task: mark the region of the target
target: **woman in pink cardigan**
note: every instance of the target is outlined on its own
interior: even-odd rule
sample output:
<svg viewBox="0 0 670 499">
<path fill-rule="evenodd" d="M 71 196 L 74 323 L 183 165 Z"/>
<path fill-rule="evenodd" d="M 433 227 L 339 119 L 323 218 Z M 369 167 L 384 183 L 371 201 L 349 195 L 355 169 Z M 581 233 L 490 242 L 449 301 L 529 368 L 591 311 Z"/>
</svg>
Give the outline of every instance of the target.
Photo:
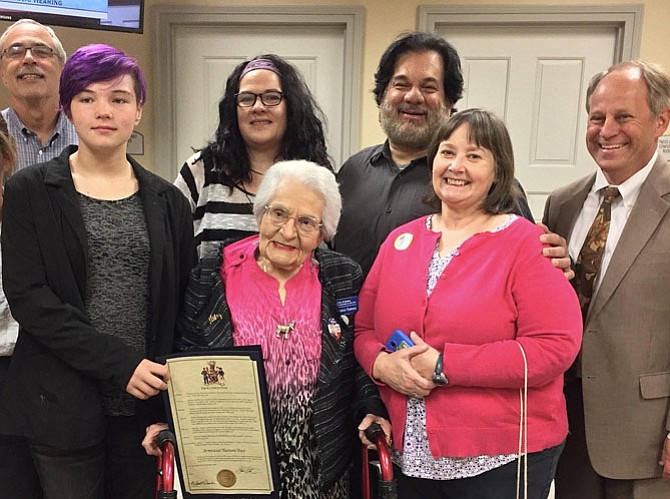
<svg viewBox="0 0 670 499">
<path fill-rule="evenodd" d="M 432 166 L 433 204 L 438 213 L 412 221 L 389 234 L 360 293 L 360 308 L 356 318 L 355 354 L 363 367 L 378 384 L 391 417 L 400 498 L 546 498 L 568 430 L 562 376 L 575 359 L 581 343 L 582 324 L 578 300 L 566 278 L 542 255 L 541 228 L 510 213 L 515 200 L 513 153 L 510 139 L 503 121 L 487 111 L 472 109 L 455 114 L 441 130 L 427 158 Z M 408 333 L 415 346 L 391 352 L 384 345 L 396 328 Z"/>
</svg>

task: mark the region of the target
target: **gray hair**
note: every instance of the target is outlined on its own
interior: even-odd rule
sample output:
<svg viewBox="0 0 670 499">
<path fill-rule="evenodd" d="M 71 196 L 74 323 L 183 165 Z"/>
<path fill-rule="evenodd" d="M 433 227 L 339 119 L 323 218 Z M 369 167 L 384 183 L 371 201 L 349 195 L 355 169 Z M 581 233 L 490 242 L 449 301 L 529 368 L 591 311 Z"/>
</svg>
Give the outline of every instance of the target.
<svg viewBox="0 0 670 499">
<path fill-rule="evenodd" d="M 10 31 L 14 28 L 20 25 L 29 23 L 40 27 L 46 31 L 51 38 L 54 45 L 54 49 L 58 58 L 63 65 L 66 61 L 66 53 L 61 42 L 51 27 L 42 24 L 32 19 L 26 18 L 18 20 L 8 27 L 5 30 L 0 37 L 0 49 L 4 49 L 4 43 Z"/>
<path fill-rule="evenodd" d="M 259 226 L 265 211 L 265 206 L 270 203 L 278 187 L 285 181 L 294 181 L 298 182 L 318 195 L 324 202 L 324 207 L 322 215 L 322 232 L 324 239 L 329 240 L 334 236 L 339 222 L 342 205 L 341 197 L 334 174 L 329 170 L 313 162 L 305 160 L 280 161 L 268 169 L 258 189 L 253 206 L 253 211 Z"/>
<path fill-rule="evenodd" d="M 590 113 L 590 98 L 596 88 L 603 78 L 613 72 L 634 68 L 639 70 L 640 74 L 646 85 L 648 92 L 648 99 L 649 107 L 653 115 L 657 117 L 666 109 L 670 108 L 670 76 L 660 65 L 644 60 L 637 59 L 635 60 L 625 61 L 615 64 L 603 72 L 596 74 L 591 80 L 587 89 L 586 102 L 586 110 Z"/>
</svg>

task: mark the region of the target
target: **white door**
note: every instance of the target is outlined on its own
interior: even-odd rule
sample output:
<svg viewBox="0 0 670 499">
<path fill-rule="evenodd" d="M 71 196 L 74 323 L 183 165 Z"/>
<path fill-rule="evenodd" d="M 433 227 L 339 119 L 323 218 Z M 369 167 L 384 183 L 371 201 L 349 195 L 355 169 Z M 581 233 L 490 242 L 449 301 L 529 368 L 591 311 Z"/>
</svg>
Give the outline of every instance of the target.
<svg viewBox="0 0 670 499">
<path fill-rule="evenodd" d="M 258 30 L 247 26 L 219 27 L 187 26 L 177 28 L 174 39 L 174 52 L 176 73 L 175 98 L 175 120 L 177 124 L 177 159 L 182 162 L 191 155 L 194 148 L 200 148 L 212 139 L 218 123 L 218 103 L 223 94 L 227 78 L 237 64 L 260 54 L 275 53 L 286 59 L 300 70 L 327 118 L 326 128 L 329 153 L 337 165 L 341 164 L 342 136 L 342 121 L 344 43 L 343 30 L 337 27 L 304 28 L 300 27 L 264 27 L 261 35 Z"/>
<path fill-rule="evenodd" d="M 438 32 L 455 46 L 461 57 L 465 82 L 464 98 L 457 103 L 457 108 L 482 107 L 495 111 L 507 122 L 515 152 L 516 175 L 526 191 L 531 208 L 536 219 L 541 219 L 546 196 L 554 189 L 595 170 L 595 165 L 585 147 L 586 112 L 584 107 L 586 88 L 591 77 L 611 65 L 615 59 L 616 43 L 616 27 L 569 27 L 563 26 L 534 27 L 502 26 L 498 27 L 454 26 L 442 29 Z"/>
</svg>

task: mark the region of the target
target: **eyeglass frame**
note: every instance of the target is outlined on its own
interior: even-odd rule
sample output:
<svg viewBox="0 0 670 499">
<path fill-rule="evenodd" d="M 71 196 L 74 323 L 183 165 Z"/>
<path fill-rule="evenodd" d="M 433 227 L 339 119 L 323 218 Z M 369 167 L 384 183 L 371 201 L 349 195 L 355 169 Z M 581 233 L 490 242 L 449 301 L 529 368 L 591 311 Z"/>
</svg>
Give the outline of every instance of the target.
<svg viewBox="0 0 670 499">
<path fill-rule="evenodd" d="M 30 51 L 32 56 L 37 59 L 47 59 L 56 56 L 56 50 L 45 44 L 35 44 L 31 46 L 26 46 L 19 44 L 14 44 L 2 50 L 2 56 L 10 59 L 17 60 L 24 59 L 28 51 Z M 13 49 L 19 49 L 23 53 L 19 54 L 18 52 L 14 55 L 10 55 L 9 51 Z M 41 49 L 48 53 L 40 55 Z M 37 48 L 38 52 L 33 51 Z"/>
<path fill-rule="evenodd" d="M 314 217 L 307 215 L 290 216 L 288 211 L 284 208 L 270 205 L 264 205 L 264 215 L 266 215 L 272 210 L 282 211 L 288 217 L 284 222 L 279 224 L 272 219 L 272 215 L 270 215 L 270 223 L 279 229 L 285 226 L 290 220 L 294 220 L 294 225 L 297 233 L 304 237 L 308 237 L 321 232 L 323 226 L 324 226 L 323 222 L 318 222 Z M 307 220 L 314 223 L 314 231 L 312 232 L 305 233 L 301 231 L 301 227 L 305 227 L 299 224 L 300 219 Z"/>
<path fill-rule="evenodd" d="M 256 103 L 259 97 L 260 97 L 262 104 L 267 107 L 275 107 L 279 105 L 284 99 L 284 93 L 280 91 L 276 90 L 269 90 L 261 93 L 257 93 L 245 91 L 234 94 L 236 104 L 238 107 L 247 108 L 253 107 Z M 253 103 L 247 106 L 243 105 L 239 102 L 239 95 L 253 95 L 254 97 Z M 279 94 L 279 101 L 275 104 L 269 104 L 264 101 L 264 96 L 268 94 Z"/>
</svg>

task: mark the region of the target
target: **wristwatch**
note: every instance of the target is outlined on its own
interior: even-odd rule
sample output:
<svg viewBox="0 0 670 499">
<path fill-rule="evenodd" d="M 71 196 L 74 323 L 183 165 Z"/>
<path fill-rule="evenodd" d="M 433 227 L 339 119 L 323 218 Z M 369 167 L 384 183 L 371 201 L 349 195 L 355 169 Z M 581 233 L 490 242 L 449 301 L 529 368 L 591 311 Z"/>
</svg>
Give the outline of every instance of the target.
<svg viewBox="0 0 670 499">
<path fill-rule="evenodd" d="M 441 386 L 446 386 L 449 381 L 447 377 L 443 371 L 443 355 L 444 354 L 440 353 L 437 359 L 435 370 L 432 376 L 432 380 L 436 385 Z"/>
</svg>

